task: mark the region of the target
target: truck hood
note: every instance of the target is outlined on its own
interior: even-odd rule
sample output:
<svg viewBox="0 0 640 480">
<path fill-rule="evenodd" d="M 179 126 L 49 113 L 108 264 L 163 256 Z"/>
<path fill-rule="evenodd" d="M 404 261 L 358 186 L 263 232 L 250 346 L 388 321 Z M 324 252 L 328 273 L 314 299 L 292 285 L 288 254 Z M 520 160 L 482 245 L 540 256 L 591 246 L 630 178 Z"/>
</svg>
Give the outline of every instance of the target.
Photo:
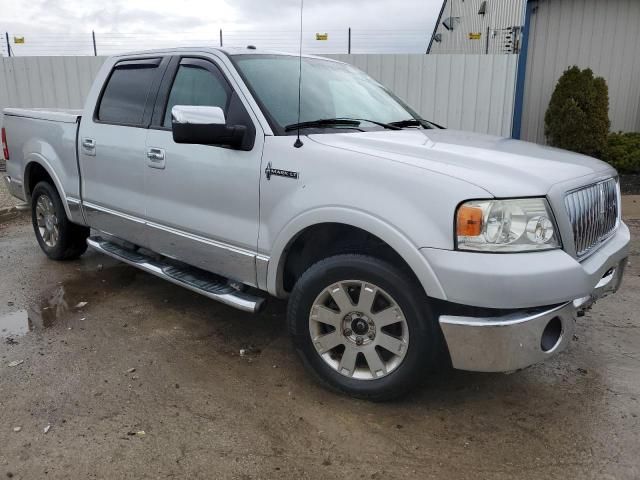
<svg viewBox="0 0 640 480">
<path fill-rule="evenodd" d="M 553 185 L 585 176 L 608 173 L 615 176 L 615 170 L 607 164 L 591 157 L 537 144 L 489 135 L 452 130 L 430 130 L 407 129 L 400 131 L 379 131 L 373 132 L 309 135 L 312 140 L 325 145 L 379 157 L 436 172 L 460 179 L 480 187 L 496 197 L 529 196 L 545 195 Z"/>
</svg>

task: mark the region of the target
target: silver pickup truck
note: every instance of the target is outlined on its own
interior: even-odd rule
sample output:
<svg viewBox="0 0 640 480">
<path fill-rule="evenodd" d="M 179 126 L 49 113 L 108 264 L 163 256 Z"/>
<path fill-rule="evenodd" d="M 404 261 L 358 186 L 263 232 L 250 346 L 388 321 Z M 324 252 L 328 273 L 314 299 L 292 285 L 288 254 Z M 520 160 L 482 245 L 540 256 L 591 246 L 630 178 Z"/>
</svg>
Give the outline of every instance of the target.
<svg viewBox="0 0 640 480">
<path fill-rule="evenodd" d="M 259 311 L 265 299 L 258 291 L 288 299 L 288 328 L 303 362 L 323 384 L 358 397 L 381 400 L 400 395 L 421 382 L 425 371 L 447 363 L 458 369 L 489 372 L 518 370 L 562 351 L 572 339 L 576 317 L 596 299 L 619 288 L 628 253 L 629 230 L 621 220 L 618 173 L 606 163 L 585 156 L 510 139 L 444 129 L 424 119 L 392 93 L 360 71 L 344 63 L 321 58 L 241 50 L 198 48 L 163 50 L 116 56 L 106 60 L 90 91 L 83 111 L 5 108 L 2 144 L 7 163 L 6 181 L 14 196 L 31 203 L 34 232 L 44 253 L 55 261 L 77 258 L 89 247 L 208 297 L 249 312 Z"/>
</svg>

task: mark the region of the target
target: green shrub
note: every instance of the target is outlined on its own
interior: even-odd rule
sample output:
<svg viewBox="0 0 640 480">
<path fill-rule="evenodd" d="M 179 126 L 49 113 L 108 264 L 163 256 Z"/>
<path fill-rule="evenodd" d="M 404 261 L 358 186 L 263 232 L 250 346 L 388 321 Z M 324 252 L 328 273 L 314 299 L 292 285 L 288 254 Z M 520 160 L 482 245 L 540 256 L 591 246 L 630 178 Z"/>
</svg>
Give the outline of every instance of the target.
<svg viewBox="0 0 640 480">
<path fill-rule="evenodd" d="M 565 71 L 558 81 L 545 114 L 545 133 L 548 143 L 553 146 L 596 157 L 600 156 L 606 147 L 610 124 L 608 116 L 609 101 L 608 96 L 608 88 L 605 81 L 602 77 L 594 77 L 591 69 L 582 70 L 575 66 Z"/>
<path fill-rule="evenodd" d="M 607 145 L 603 152 L 602 159 L 613 166 L 621 173 L 631 173 L 640 174 L 640 133 L 621 133 L 610 133 Z"/>
</svg>

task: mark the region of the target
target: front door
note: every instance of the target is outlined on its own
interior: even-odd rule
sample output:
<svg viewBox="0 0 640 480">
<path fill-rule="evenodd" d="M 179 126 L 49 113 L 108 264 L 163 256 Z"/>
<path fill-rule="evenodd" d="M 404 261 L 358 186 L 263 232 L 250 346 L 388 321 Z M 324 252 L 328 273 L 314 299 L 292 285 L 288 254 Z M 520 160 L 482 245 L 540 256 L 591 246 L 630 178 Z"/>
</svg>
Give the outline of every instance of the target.
<svg viewBox="0 0 640 480">
<path fill-rule="evenodd" d="M 199 58 L 175 57 L 172 61 L 160 89 L 146 143 L 147 157 L 145 172 L 146 209 L 148 221 L 150 248 L 161 254 L 251 285 L 256 284 L 255 261 L 258 234 L 260 161 L 263 145 L 263 132 L 256 133 L 257 122 L 250 117 L 240 98 L 218 64 L 211 60 Z M 256 139 L 250 151 L 211 145 L 175 144 L 171 130 L 171 108 L 176 105 L 218 106 L 222 108 L 229 124 L 244 124 Z"/>
<path fill-rule="evenodd" d="M 79 135 L 79 156 L 81 172 L 84 209 L 90 226 L 133 243 L 146 246 L 145 205 L 144 175 L 147 128 L 150 122 L 153 105 L 152 93 L 157 89 L 164 63 L 160 57 L 128 60 L 116 63 L 107 80 L 93 118 L 82 118 Z"/>
</svg>

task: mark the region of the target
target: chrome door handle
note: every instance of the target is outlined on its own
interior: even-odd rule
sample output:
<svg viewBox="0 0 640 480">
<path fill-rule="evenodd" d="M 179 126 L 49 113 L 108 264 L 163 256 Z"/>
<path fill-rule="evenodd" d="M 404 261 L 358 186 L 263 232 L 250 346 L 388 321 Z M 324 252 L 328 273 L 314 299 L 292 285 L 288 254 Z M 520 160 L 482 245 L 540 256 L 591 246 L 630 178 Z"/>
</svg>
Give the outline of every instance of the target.
<svg viewBox="0 0 640 480">
<path fill-rule="evenodd" d="M 147 158 L 153 161 L 161 161 L 165 159 L 164 151 L 161 149 L 154 148 L 150 148 L 147 152 Z"/>
<path fill-rule="evenodd" d="M 146 153 L 147 159 L 147 166 L 151 168 L 164 170 L 165 166 L 165 152 L 163 149 L 151 147 L 147 149 Z"/>
<path fill-rule="evenodd" d="M 89 138 L 85 138 L 84 140 L 83 138 L 82 145 L 83 147 L 90 150 L 95 148 L 95 140 Z"/>
<path fill-rule="evenodd" d="M 88 138 L 83 138 L 81 144 L 85 154 L 88 156 L 95 156 L 96 154 L 96 143 L 94 139 Z"/>
</svg>

